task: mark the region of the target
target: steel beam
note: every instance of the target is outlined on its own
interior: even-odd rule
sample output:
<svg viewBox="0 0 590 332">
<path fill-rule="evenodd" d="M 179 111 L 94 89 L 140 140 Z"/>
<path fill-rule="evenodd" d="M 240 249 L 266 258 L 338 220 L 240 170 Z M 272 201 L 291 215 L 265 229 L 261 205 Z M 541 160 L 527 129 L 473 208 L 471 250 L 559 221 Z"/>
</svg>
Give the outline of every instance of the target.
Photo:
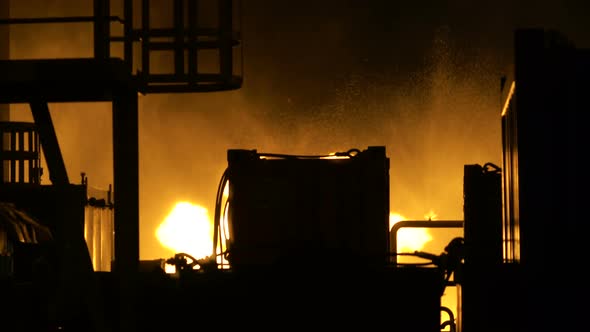
<svg viewBox="0 0 590 332">
<path fill-rule="evenodd" d="M 136 304 L 136 286 L 139 258 L 139 202 L 138 157 L 138 99 L 137 91 L 133 89 L 121 89 L 115 95 L 112 103 L 114 182 L 115 201 L 114 206 L 115 236 L 115 254 L 114 271 L 119 279 L 120 331 L 131 332 L 136 331 L 137 321 Z"/>
<path fill-rule="evenodd" d="M 69 181 L 65 164 L 61 152 L 47 102 L 40 100 L 34 100 L 29 102 L 29 103 L 39 136 L 40 141 L 47 164 L 50 179 L 53 185 L 68 185 Z"/>
</svg>

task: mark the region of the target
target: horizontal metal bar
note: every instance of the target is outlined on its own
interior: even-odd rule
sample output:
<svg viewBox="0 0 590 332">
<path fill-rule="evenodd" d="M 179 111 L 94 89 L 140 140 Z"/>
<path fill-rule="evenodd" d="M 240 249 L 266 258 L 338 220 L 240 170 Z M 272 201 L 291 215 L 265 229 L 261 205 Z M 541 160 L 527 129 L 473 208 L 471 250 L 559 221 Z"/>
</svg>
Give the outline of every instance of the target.
<svg viewBox="0 0 590 332">
<path fill-rule="evenodd" d="M 0 131 L 34 131 L 36 127 L 35 123 L 29 122 L 21 122 L 3 121 L 5 122 L 0 122 Z"/>
<path fill-rule="evenodd" d="M 150 74 L 145 78 L 148 82 L 153 83 L 179 83 L 184 81 L 188 82 L 189 78 L 193 80 L 197 78 L 197 82 L 203 82 L 201 83 L 209 82 L 213 83 L 222 81 L 221 74 L 205 73 L 196 73 L 192 75 L 185 74 L 181 75 L 173 74 Z M 141 77 L 141 73 L 139 76 Z"/>
<path fill-rule="evenodd" d="M 75 23 L 94 22 L 97 18 L 93 16 L 72 16 L 70 17 L 57 17 L 35 18 L 20 18 L 0 19 L 0 25 L 21 24 L 32 24 L 55 23 Z M 121 23 L 125 21 L 118 16 L 109 16 L 105 18 L 109 21 L 115 21 Z"/>
<path fill-rule="evenodd" d="M 394 265 L 397 265 L 397 232 L 402 228 L 461 228 L 464 226 L 464 222 L 462 221 L 426 220 L 404 220 L 396 223 L 391 227 L 390 234 L 390 242 L 392 254 L 392 261 Z"/>
<path fill-rule="evenodd" d="M 108 39 L 112 42 L 123 42 L 127 41 L 125 36 L 112 36 Z M 131 39 L 131 41 L 139 42 L 140 40 L 139 36 L 133 36 L 129 39 Z"/>
<path fill-rule="evenodd" d="M 220 34 L 220 29 L 216 28 L 203 28 L 185 29 L 178 31 L 172 28 L 152 28 L 147 30 L 147 35 L 150 37 L 176 37 L 180 33 L 181 36 L 201 36 L 218 37 Z M 237 40 L 241 40 L 240 36 L 242 35 L 237 31 L 233 31 L 231 38 Z M 140 29 L 133 30 L 134 34 L 137 34 L 141 35 L 144 31 Z"/>
<path fill-rule="evenodd" d="M 4 150 L 6 151 L 0 151 L 0 161 L 3 160 L 34 160 L 39 159 L 39 154 L 38 152 L 30 151 L 8 151 Z"/>
<path fill-rule="evenodd" d="M 391 231 L 392 233 L 396 233 L 400 228 L 408 227 L 421 228 L 459 228 L 463 227 L 463 221 L 454 221 L 432 220 L 404 220 L 396 223 L 392 226 Z"/>
<path fill-rule="evenodd" d="M 141 93 L 188 93 L 211 92 L 225 91 L 234 90 L 240 88 L 242 84 L 241 80 L 234 80 L 228 83 L 221 82 L 209 83 L 205 83 L 189 84 L 185 83 L 169 84 L 152 84 L 148 85 L 141 89 Z"/>
<path fill-rule="evenodd" d="M 185 37 L 213 37 L 217 38 L 219 34 L 219 29 L 204 28 L 199 29 L 191 30 L 186 30 L 182 31 L 181 35 Z M 176 37 L 175 33 L 178 33 L 173 29 L 159 28 L 157 29 L 148 29 L 146 33 L 149 38 L 172 38 Z M 135 29 L 131 31 L 131 39 L 135 41 L 140 41 L 144 32 L 140 29 Z M 110 39 L 112 41 L 124 41 L 126 37 L 122 36 L 111 36 Z M 239 33 L 234 32 L 233 36 L 233 43 L 239 43 Z"/>
<path fill-rule="evenodd" d="M 170 50 L 174 50 L 179 44 L 183 49 L 188 49 L 193 46 L 195 46 L 199 49 L 216 49 L 221 47 L 223 43 L 219 41 L 198 41 L 194 42 L 185 42 L 181 43 L 171 42 L 149 42 L 147 47 L 151 50 L 157 51 Z M 239 42 L 234 40 L 231 46 L 235 46 L 239 45 Z"/>
</svg>

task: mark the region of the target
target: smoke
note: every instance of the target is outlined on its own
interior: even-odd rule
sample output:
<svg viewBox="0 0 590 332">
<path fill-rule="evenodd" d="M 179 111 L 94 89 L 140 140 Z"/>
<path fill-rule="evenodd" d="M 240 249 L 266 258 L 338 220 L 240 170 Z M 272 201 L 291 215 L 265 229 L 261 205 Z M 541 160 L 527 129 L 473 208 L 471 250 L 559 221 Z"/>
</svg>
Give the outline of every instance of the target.
<svg viewBox="0 0 590 332">
<path fill-rule="evenodd" d="M 189 201 L 213 211 L 218 182 L 225 167 L 227 149 L 256 149 L 263 152 L 303 154 L 319 154 L 378 145 L 386 146 L 391 160 L 391 210 L 419 220 L 431 209 L 443 219 L 462 219 L 462 168 L 465 163 L 494 161 L 499 154 L 499 124 L 496 120 L 497 107 L 491 99 L 490 85 L 481 69 L 458 58 L 449 40 L 449 31 L 440 31 L 430 43 L 432 48 L 422 70 L 409 73 L 409 79 L 401 82 L 384 74 L 366 71 L 358 64 L 345 69 L 351 63 L 342 34 L 343 28 L 333 21 L 329 28 L 308 42 L 323 62 L 311 57 L 299 64 L 297 74 L 291 71 L 290 62 L 304 51 L 296 52 L 269 62 L 256 57 L 260 49 L 245 54 L 245 61 L 251 63 L 243 88 L 237 91 L 173 95 L 165 94 L 141 96 L 139 100 L 140 188 L 140 254 L 143 260 L 169 255 L 156 241 L 155 230 L 178 201 Z M 76 183 L 79 172 L 87 173 L 90 185 L 105 189 L 112 181 L 112 141 L 110 103 L 67 103 L 49 105 L 70 180 Z M 11 30 L 11 57 L 18 58 L 82 57 L 91 55 L 91 30 L 84 27 L 73 32 L 62 27 L 39 30 Z M 340 73 L 334 78 L 322 77 L 319 70 L 334 54 L 338 55 L 330 71 Z M 31 120 L 26 104 L 12 107 L 13 120 Z M 289 30 L 285 41 L 277 43 L 276 51 L 285 49 L 289 36 L 296 37 L 298 30 Z M 59 15 L 60 2 L 47 3 L 47 12 Z M 322 51 L 318 44 L 318 40 L 331 40 Z M 265 50 L 271 53 L 273 45 Z"/>
<path fill-rule="evenodd" d="M 400 27 L 382 29 L 368 20 L 366 8 L 354 9 L 355 18 L 334 0 L 332 8 L 320 6 L 287 11 L 284 2 L 244 1 L 244 87 L 235 91 L 188 94 L 156 94 L 139 96 L 140 259 L 162 258 L 170 254 L 156 241 L 155 230 L 178 201 L 186 201 L 204 206 L 212 215 L 218 183 L 226 166 L 226 149 L 256 149 L 262 152 L 302 154 L 319 154 L 371 146 L 386 146 L 390 162 L 391 209 L 411 219 L 421 219 L 431 210 L 442 220 L 462 220 L 462 180 L 464 164 L 493 162 L 499 165 L 501 156 L 499 83 L 505 55 L 486 47 L 481 40 L 468 47 L 457 40 L 462 33 L 451 25 L 415 22 L 416 37 Z M 66 103 L 49 105 L 71 182 L 76 182 L 79 172 L 86 172 L 91 186 L 105 188 L 112 183 L 112 141 L 110 103 Z M 11 58 L 91 57 L 92 33 L 90 26 L 43 26 L 39 29 L 20 27 L 11 30 Z M 88 15 L 92 12 L 84 1 L 11 1 L 12 17 Z M 12 105 L 11 116 L 13 121 L 32 121 L 27 105 Z M 374 41 L 391 37 L 388 33 L 397 36 L 394 45 Z M 365 32 L 359 22 L 366 22 L 371 28 Z M 356 41 L 348 38 L 351 31 L 356 31 Z"/>
</svg>

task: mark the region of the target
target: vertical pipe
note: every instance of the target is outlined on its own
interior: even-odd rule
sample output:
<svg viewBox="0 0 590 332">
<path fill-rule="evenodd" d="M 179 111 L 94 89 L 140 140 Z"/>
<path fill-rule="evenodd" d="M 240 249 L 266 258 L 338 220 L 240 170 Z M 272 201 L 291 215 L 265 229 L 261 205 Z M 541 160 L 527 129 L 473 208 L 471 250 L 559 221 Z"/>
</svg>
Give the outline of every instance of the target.
<svg viewBox="0 0 590 332">
<path fill-rule="evenodd" d="M 149 45 L 150 23 L 150 0 L 142 0 L 142 6 L 141 4 L 142 14 L 141 42 L 142 66 L 142 77 L 146 82 L 149 75 L 150 63 Z"/>
<path fill-rule="evenodd" d="M 220 71 L 221 77 L 224 82 L 229 82 L 233 73 L 232 60 L 232 20 L 233 13 L 232 4 L 232 0 L 219 0 L 218 6 L 219 23 L 219 32 L 218 37 L 220 45 L 219 54 Z"/>
<path fill-rule="evenodd" d="M 25 158 L 21 156 L 19 156 L 17 161 L 18 165 L 18 182 L 22 183 L 25 182 L 24 172 L 24 168 Z M 20 130 L 18 132 L 18 152 L 24 152 L 24 131 Z"/>
<path fill-rule="evenodd" d="M 16 161 L 13 157 L 10 161 L 10 182 L 16 182 Z M 10 130 L 10 147 L 9 151 L 14 152 L 12 151 L 16 151 L 16 133 L 14 130 Z"/>
<path fill-rule="evenodd" d="M 95 59 L 104 60 L 108 59 L 110 56 L 110 44 L 109 40 L 110 36 L 110 23 L 109 19 L 110 11 L 110 0 L 93 0 L 93 5 L 94 25 L 93 29 L 94 35 L 94 55 Z"/>
<path fill-rule="evenodd" d="M 136 297 L 136 282 L 139 260 L 139 191 L 138 168 L 138 108 L 137 91 L 133 89 L 116 91 L 112 104 L 113 156 L 114 170 L 114 190 L 117 194 L 114 213 L 115 231 L 115 274 L 119 277 L 120 319 L 120 331 L 133 332 L 137 330 Z"/>
<path fill-rule="evenodd" d="M 107 206 L 100 209 L 101 218 L 100 216 L 101 224 L 101 271 L 110 271 L 112 256 L 111 247 L 112 249 L 112 219 L 110 216 L 110 208 Z"/>
<path fill-rule="evenodd" d="M 27 147 L 28 151 L 34 155 L 35 157 L 29 159 L 28 164 L 28 182 L 31 183 L 36 183 L 34 173 L 35 175 L 34 168 L 34 163 L 36 159 L 36 156 L 35 151 L 33 148 L 33 130 L 29 130 L 26 132 L 27 138 L 28 143 L 27 141 L 28 146 Z"/>
<path fill-rule="evenodd" d="M 4 128 L 3 126 L 0 126 L 1 130 L 0 131 L 0 184 L 8 181 L 8 175 L 7 171 L 4 167 L 4 163 L 5 163 L 2 155 L 4 151 L 5 151 L 7 147 L 6 142 L 4 142 L 4 137 L 5 133 Z"/>
<path fill-rule="evenodd" d="M 189 44 L 188 51 L 188 80 L 189 84 L 193 84 L 197 82 L 198 68 L 198 59 L 197 48 L 196 44 L 198 40 L 198 11 L 197 0 L 188 0 L 187 10 L 188 14 L 188 40 Z"/>
<path fill-rule="evenodd" d="M 173 14 L 174 36 L 174 71 L 176 76 L 180 76 L 184 74 L 184 9 L 184 0 L 174 0 L 173 6 L 174 6 Z"/>
<path fill-rule="evenodd" d="M 10 58 L 9 49 L 9 25 L 0 25 L 0 60 L 7 60 Z M 4 0 L 0 2 L 0 19 L 8 19 L 9 17 L 10 0 Z M 9 121 L 9 104 L 0 104 L 0 122 Z M 0 183 L 8 181 L 8 169 L 4 169 L 4 161 L 0 159 Z M 0 137 L 0 150 L 6 150 L 8 146 L 7 147 L 7 142 L 4 141 L 3 137 Z M 0 133 L 2 136 L 5 134 Z"/>
<path fill-rule="evenodd" d="M 102 221 L 101 208 L 97 206 L 93 208 L 94 218 L 93 222 L 94 232 L 94 262 L 95 270 L 102 271 Z"/>
<path fill-rule="evenodd" d="M 133 72 L 133 43 L 134 39 L 133 32 L 133 0 L 124 0 L 124 60 L 130 71 Z"/>
<path fill-rule="evenodd" d="M 39 135 L 37 131 L 35 131 L 34 134 L 34 142 L 35 150 L 37 154 L 37 158 L 35 160 L 35 176 L 37 180 L 37 183 L 41 184 L 41 178 L 42 172 L 40 159 L 39 157 L 41 152 L 40 149 L 40 144 Z"/>
</svg>

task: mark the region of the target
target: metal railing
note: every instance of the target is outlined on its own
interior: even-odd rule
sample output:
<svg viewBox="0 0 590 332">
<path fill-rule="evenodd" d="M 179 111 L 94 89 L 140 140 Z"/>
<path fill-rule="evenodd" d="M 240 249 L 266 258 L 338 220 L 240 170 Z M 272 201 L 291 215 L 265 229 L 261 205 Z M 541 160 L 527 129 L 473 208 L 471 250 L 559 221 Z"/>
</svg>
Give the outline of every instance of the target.
<svg viewBox="0 0 590 332">
<path fill-rule="evenodd" d="M 111 0 L 93 0 L 93 16 L 22 18 L 0 19 L 0 25 L 89 23 L 93 24 L 93 57 L 97 60 L 107 60 L 112 58 L 111 47 L 113 43 L 123 43 L 122 59 L 136 79 L 141 91 L 145 93 L 205 92 L 238 89 L 242 84 L 242 65 L 241 37 L 238 24 L 241 19 L 240 0 L 174 0 L 156 3 L 149 0 L 142 0 L 138 8 L 134 8 L 134 0 L 123 0 L 123 16 L 111 15 Z M 153 27 L 151 21 L 155 20 L 152 14 L 158 12 L 160 8 L 155 5 L 172 6 L 172 18 L 170 27 Z M 112 35 L 111 30 L 111 22 L 122 23 L 123 35 Z M 154 54 L 160 52 L 172 53 L 171 61 L 153 60 Z M 134 28 L 133 15 L 141 16 L 139 28 Z M 154 73 L 154 68 L 172 67 L 171 71 Z M 204 17 L 214 17 L 213 22 L 199 22 Z M 134 54 L 134 49 L 138 49 L 140 54 Z M 209 15 L 198 14 L 204 11 Z"/>
</svg>

